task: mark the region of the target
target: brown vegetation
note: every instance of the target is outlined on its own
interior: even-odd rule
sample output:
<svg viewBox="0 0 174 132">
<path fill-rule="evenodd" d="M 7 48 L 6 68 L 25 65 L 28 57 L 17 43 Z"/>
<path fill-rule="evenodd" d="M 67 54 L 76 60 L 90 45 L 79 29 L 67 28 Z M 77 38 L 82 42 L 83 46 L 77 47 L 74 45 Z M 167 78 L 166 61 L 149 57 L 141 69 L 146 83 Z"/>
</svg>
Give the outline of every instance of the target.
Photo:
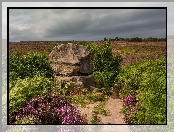
<svg viewBox="0 0 174 132">
<path fill-rule="evenodd" d="M 166 55 L 166 42 L 111 42 L 111 45 L 113 49 L 113 53 L 116 54 L 121 54 L 123 58 L 123 63 L 122 61 L 121 65 L 131 64 L 130 63 L 143 61 L 144 60 L 155 59 L 160 57 Z M 54 44 L 63 43 L 67 43 L 70 41 L 22 41 L 20 42 L 10 42 L 9 45 L 9 53 L 10 55 L 16 51 L 18 51 L 24 54 L 28 53 L 30 51 L 38 52 L 41 53 L 46 52 L 44 53 L 48 54 L 50 53 L 50 49 Z M 98 45 L 102 43 L 103 42 L 95 41 L 97 42 L 93 42 L 91 43 L 96 44 Z"/>
</svg>

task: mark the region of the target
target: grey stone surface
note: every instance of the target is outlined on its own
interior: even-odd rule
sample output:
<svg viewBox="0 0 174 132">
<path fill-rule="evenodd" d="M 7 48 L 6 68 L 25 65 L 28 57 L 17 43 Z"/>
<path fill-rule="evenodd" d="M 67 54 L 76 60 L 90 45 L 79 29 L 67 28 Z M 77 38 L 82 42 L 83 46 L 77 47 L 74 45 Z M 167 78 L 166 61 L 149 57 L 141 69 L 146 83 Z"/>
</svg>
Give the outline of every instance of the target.
<svg viewBox="0 0 174 132">
<path fill-rule="evenodd" d="M 92 56 L 90 52 L 88 50 L 86 46 L 71 44 L 73 43 L 70 43 L 66 44 L 62 44 L 58 46 L 57 45 L 49 55 L 49 57 L 52 68 L 54 72 L 57 76 L 61 75 L 66 76 L 75 76 L 88 75 L 92 74 L 93 69 L 92 60 Z"/>
</svg>

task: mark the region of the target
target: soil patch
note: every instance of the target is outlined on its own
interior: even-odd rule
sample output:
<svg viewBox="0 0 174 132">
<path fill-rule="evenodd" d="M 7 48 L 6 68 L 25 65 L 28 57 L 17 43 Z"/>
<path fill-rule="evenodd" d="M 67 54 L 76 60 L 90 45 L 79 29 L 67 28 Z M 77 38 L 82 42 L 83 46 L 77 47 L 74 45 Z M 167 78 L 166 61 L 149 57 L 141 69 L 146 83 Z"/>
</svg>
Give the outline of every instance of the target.
<svg viewBox="0 0 174 132">
<path fill-rule="evenodd" d="M 104 108 L 105 110 L 109 111 L 109 115 L 106 116 L 104 115 L 99 114 L 98 116 L 102 119 L 101 120 L 98 124 L 126 124 L 123 119 L 124 115 L 120 113 L 120 111 L 122 108 L 123 103 L 120 99 L 109 97 L 109 99 L 108 99 Z M 87 116 L 86 117 L 86 118 L 89 124 L 92 118 L 92 114 L 95 106 L 99 105 L 100 102 L 96 102 L 91 104 L 86 105 L 86 107 L 85 108 L 79 107 L 78 107 L 82 114 Z"/>
</svg>

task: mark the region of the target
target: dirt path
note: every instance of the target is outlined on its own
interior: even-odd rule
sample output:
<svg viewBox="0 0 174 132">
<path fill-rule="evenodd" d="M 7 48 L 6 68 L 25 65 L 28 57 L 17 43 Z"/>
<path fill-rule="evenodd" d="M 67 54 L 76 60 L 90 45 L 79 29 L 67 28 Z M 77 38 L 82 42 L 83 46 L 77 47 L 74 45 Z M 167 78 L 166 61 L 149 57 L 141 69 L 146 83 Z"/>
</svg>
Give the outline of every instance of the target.
<svg viewBox="0 0 174 132">
<path fill-rule="evenodd" d="M 105 107 L 104 106 L 105 110 L 109 110 L 110 112 L 111 113 L 107 116 L 101 115 L 100 114 L 97 116 L 101 117 L 101 119 L 100 123 L 97 124 L 127 124 L 124 122 L 123 115 L 124 114 L 119 113 L 122 107 L 122 103 L 123 104 L 121 100 L 116 98 L 112 98 L 110 97 L 107 101 Z M 95 102 L 97 103 L 90 104 L 88 105 L 84 108 L 79 107 L 79 111 L 80 109 L 82 114 L 86 114 L 88 123 L 89 123 L 92 118 L 92 112 L 95 106 L 99 105 L 100 102 Z"/>
<path fill-rule="evenodd" d="M 125 124 L 124 120 L 123 119 L 123 114 L 119 113 L 122 107 L 122 103 L 123 104 L 121 100 L 117 99 L 109 98 L 105 106 L 105 109 L 110 111 L 111 115 L 109 116 L 102 116 L 102 123 L 105 124 Z"/>
</svg>

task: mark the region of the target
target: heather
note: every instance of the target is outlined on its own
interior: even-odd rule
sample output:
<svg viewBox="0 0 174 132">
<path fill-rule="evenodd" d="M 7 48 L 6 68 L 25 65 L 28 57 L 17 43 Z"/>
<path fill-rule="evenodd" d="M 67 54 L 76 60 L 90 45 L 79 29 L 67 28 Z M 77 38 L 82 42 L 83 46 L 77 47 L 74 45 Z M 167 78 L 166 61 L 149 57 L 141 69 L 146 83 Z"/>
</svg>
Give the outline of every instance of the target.
<svg viewBox="0 0 174 132">
<path fill-rule="evenodd" d="M 15 112 L 11 114 L 10 119 L 10 123 L 23 124 L 81 124 L 83 123 L 83 119 L 81 115 L 79 110 L 77 110 L 77 108 L 69 103 L 66 99 L 60 96 L 58 96 L 52 93 L 46 96 L 38 96 L 25 103 L 26 104 L 17 111 L 19 112 Z"/>
</svg>

